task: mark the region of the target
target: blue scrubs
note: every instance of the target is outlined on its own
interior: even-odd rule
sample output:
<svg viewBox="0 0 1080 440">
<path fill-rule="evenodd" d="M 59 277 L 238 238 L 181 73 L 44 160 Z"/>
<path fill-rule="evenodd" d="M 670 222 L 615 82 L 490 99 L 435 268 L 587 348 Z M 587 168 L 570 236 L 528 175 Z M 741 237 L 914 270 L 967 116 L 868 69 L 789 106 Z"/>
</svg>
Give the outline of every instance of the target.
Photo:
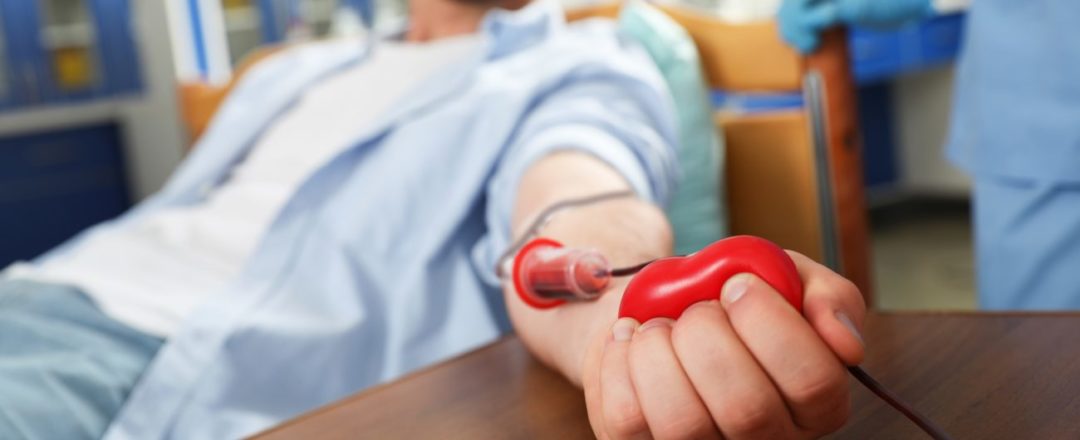
<svg viewBox="0 0 1080 440">
<path fill-rule="evenodd" d="M 959 66 L 948 154 L 952 161 L 973 175 L 975 230 L 979 303 L 985 309 L 1080 309 L 1080 30 L 1075 21 L 1080 18 L 1080 2 L 1053 0 L 980 0 L 973 3 L 969 13 L 964 50 Z"/>
<path fill-rule="evenodd" d="M 1080 307 L 1080 183 L 1057 183 L 1005 178 L 982 178 L 976 180 L 974 191 L 974 215 L 980 308 L 988 309 L 1075 309 Z"/>
</svg>

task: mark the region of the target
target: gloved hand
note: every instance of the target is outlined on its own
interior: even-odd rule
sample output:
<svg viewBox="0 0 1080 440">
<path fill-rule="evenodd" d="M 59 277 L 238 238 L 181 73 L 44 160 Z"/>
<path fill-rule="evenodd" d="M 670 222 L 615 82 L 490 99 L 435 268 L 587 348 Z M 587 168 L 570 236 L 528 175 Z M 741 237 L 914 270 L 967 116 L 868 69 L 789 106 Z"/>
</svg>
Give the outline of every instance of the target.
<svg viewBox="0 0 1080 440">
<path fill-rule="evenodd" d="M 819 43 L 819 34 L 824 29 L 842 23 L 869 26 L 881 26 L 898 25 L 910 20 L 921 19 L 933 13 L 932 0 L 784 0 L 778 14 L 778 19 L 782 36 L 787 42 L 803 53 L 807 53 L 815 49 Z"/>
</svg>

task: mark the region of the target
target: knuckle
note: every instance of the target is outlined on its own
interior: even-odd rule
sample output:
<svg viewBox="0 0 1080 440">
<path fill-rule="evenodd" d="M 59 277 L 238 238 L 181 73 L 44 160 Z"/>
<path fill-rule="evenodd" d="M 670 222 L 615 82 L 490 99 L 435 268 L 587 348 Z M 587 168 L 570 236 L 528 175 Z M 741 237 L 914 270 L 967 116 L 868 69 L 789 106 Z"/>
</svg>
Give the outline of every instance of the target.
<svg viewBox="0 0 1080 440">
<path fill-rule="evenodd" d="M 850 295 L 861 296 L 857 287 L 853 282 L 839 275 L 836 275 L 831 277 L 823 283 L 823 288 L 835 295 Z"/>
<path fill-rule="evenodd" d="M 642 332 L 636 332 L 629 341 L 628 352 L 630 362 L 635 365 L 654 357 L 654 350 L 666 340 L 670 337 L 670 329 L 657 328 Z"/>
<path fill-rule="evenodd" d="M 805 369 L 800 376 L 789 388 L 787 394 L 792 403 L 799 406 L 814 406 L 819 407 L 831 405 L 846 398 L 848 392 L 847 381 L 842 368 L 834 365 Z"/>
<path fill-rule="evenodd" d="M 745 398 L 739 400 L 719 414 L 717 418 L 722 431 L 729 436 L 741 438 L 746 437 L 756 438 L 770 430 L 774 423 L 772 419 L 773 409 L 764 399 L 756 398 Z"/>
<path fill-rule="evenodd" d="M 707 438 L 715 429 L 714 425 L 711 419 L 703 415 L 684 415 L 686 416 L 673 417 L 649 426 L 654 437 L 658 439 L 690 439 Z"/>
<path fill-rule="evenodd" d="M 808 418 L 801 424 L 806 431 L 814 437 L 817 437 L 837 431 L 845 425 L 850 417 L 851 411 L 850 396 L 846 394 L 840 398 L 829 402 L 824 402 L 815 412 L 813 417 Z"/>
<path fill-rule="evenodd" d="M 623 438 L 632 437 L 647 431 L 647 424 L 638 406 L 630 403 L 621 404 L 605 407 L 605 423 L 607 433 L 614 438 Z"/>
<path fill-rule="evenodd" d="M 856 301 L 860 308 L 864 308 L 865 306 L 864 300 L 860 290 L 852 281 L 842 277 L 839 283 L 837 292 L 842 296 L 844 296 Z"/>
<path fill-rule="evenodd" d="M 681 339 L 697 337 L 699 331 L 706 327 L 709 320 L 716 320 L 722 317 L 723 311 L 717 302 L 710 301 L 696 304 L 685 311 L 674 324 L 672 327 L 671 337 L 676 340 Z"/>
<path fill-rule="evenodd" d="M 860 310 L 865 310 L 865 301 L 858 287 L 851 281 L 834 273 L 829 276 L 817 280 L 807 286 L 807 293 L 824 300 L 816 304 L 820 307 L 831 307 L 829 304 L 845 305 Z"/>
</svg>

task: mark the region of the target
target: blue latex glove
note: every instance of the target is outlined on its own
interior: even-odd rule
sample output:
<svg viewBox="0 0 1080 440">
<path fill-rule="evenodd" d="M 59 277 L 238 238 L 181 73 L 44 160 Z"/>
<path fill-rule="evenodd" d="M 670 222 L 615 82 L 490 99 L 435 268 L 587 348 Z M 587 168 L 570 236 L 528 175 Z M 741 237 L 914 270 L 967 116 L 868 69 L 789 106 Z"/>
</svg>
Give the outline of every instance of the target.
<svg viewBox="0 0 1080 440">
<path fill-rule="evenodd" d="M 815 49 L 819 43 L 819 34 L 824 29 L 842 23 L 869 26 L 885 26 L 902 24 L 907 21 L 923 18 L 933 13 L 932 0 L 784 0 L 777 17 L 783 39 L 803 53 L 807 53 Z"/>
</svg>

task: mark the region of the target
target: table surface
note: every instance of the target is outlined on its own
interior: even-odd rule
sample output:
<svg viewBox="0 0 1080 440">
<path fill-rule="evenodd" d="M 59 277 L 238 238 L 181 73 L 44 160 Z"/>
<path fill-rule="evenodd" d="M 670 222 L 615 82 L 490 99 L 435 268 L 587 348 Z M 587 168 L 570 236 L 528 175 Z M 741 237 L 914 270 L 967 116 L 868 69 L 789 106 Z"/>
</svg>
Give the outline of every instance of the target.
<svg viewBox="0 0 1080 440">
<path fill-rule="evenodd" d="M 1080 439 L 1080 314 L 895 313 L 868 316 L 865 334 L 869 349 L 863 367 L 877 379 L 934 420 L 957 439 Z M 531 358 L 519 340 L 511 337 L 457 358 L 363 392 L 289 421 L 260 435 L 264 439 L 291 438 L 592 438 L 581 391 Z M 853 411 L 847 426 L 830 438 L 857 439 L 924 438 L 918 429 L 851 379 Z"/>
</svg>

